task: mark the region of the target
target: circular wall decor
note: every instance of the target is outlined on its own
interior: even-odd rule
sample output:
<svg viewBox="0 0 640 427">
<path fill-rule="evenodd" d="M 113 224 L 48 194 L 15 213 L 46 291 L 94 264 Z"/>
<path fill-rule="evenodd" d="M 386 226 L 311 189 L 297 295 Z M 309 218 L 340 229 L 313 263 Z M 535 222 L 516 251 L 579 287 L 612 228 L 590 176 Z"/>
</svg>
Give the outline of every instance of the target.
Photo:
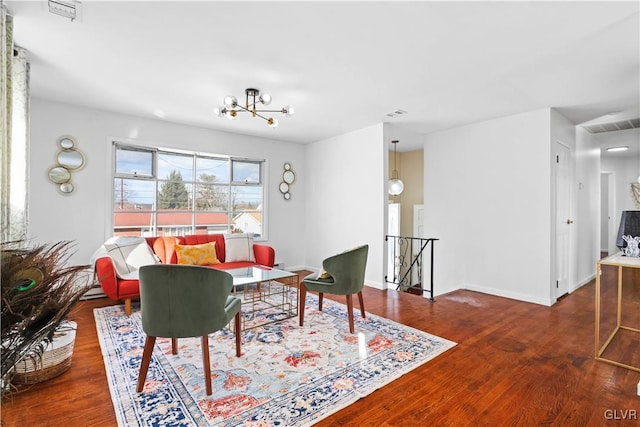
<svg viewBox="0 0 640 427">
<path fill-rule="evenodd" d="M 284 169 L 283 174 L 283 180 L 280 184 L 279 189 L 283 196 L 285 200 L 290 200 L 291 196 L 289 191 L 290 185 L 294 183 L 295 179 L 295 174 L 289 162 L 285 162 L 283 166 Z"/>
<path fill-rule="evenodd" d="M 288 184 L 292 184 L 295 180 L 295 175 L 293 171 L 289 170 L 288 170 L 283 173 L 283 181 Z"/>
<path fill-rule="evenodd" d="M 60 149 L 56 157 L 57 165 L 49 169 L 48 174 L 48 178 L 52 183 L 57 185 L 60 192 L 64 194 L 70 194 L 75 190 L 75 186 L 70 182 L 72 177 L 72 171 L 78 170 L 84 166 L 85 160 L 84 156 L 77 148 L 77 140 L 72 135 L 63 135 L 57 138 L 56 143 Z"/>
<path fill-rule="evenodd" d="M 73 184 L 69 182 L 61 184 L 59 188 L 61 192 L 66 194 L 71 193 L 73 192 L 75 188 Z"/>
<path fill-rule="evenodd" d="M 62 149 L 65 150 L 73 149 L 77 143 L 74 137 L 70 135 L 63 135 L 58 138 L 57 141 L 58 146 Z"/>
<path fill-rule="evenodd" d="M 84 163 L 84 158 L 81 153 L 76 150 L 69 149 L 67 150 L 63 150 L 58 153 L 57 160 L 59 165 L 72 170 L 79 169 Z"/>
<path fill-rule="evenodd" d="M 50 169 L 48 173 L 49 178 L 52 183 L 56 184 L 60 184 L 67 183 L 71 178 L 71 173 L 65 168 L 61 166 L 55 166 Z"/>
</svg>

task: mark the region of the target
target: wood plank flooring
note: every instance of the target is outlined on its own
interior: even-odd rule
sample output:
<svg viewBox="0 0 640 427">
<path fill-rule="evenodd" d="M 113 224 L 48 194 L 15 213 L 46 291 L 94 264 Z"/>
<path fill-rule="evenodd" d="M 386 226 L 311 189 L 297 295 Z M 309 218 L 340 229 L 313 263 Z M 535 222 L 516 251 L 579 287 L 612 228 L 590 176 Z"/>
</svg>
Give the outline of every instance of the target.
<svg viewBox="0 0 640 427">
<path fill-rule="evenodd" d="M 437 297 L 435 303 L 411 294 L 365 288 L 363 292 L 367 311 L 457 342 L 456 347 L 317 424 L 321 426 L 504 426 L 556 425 L 561 426 L 640 425 L 640 397 L 635 395 L 640 373 L 594 360 L 595 284 L 591 282 L 549 308 L 469 291 L 457 291 Z M 79 324 L 71 370 L 58 377 L 4 398 L 2 404 L 2 425 L 6 427 L 39 426 L 115 426 L 116 422 L 93 318 L 92 308 L 114 304 L 111 300 L 101 299 L 80 302 L 72 316 Z M 634 280 L 624 293 L 626 321 L 640 328 L 640 280 Z M 640 336 L 630 336 L 611 352 L 612 356 L 625 358 L 640 367 Z M 608 303 L 615 300 L 613 279 L 603 282 Z"/>
</svg>

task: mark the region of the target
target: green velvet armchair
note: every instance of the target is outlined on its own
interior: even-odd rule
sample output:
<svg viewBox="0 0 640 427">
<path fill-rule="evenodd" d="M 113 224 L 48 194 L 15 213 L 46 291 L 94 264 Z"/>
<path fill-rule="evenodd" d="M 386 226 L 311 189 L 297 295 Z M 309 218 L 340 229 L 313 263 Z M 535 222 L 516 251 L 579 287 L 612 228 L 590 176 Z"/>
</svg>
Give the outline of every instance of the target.
<svg viewBox="0 0 640 427">
<path fill-rule="evenodd" d="M 147 335 L 138 380 L 137 393 L 143 390 L 156 337 L 172 338 L 172 354 L 178 354 L 177 338 L 201 337 L 205 381 L 207 396 L 212 394 L 210 362 L 209 356 L 208 335 L 224 328 L 235 317 L 236 356 L 240 358 L 241 352 L 240 317 L 241 299 L 230 295 L 233 277 L 225 271 L 200 266 L 168 264 L 142 266 L 139 271 L 142 326 Z"/>
<path fill-rule="evenodd" d="M 350 333 L 354 333 L 353 304 L 352 295 L 357 293 L 362 317 L 366 319 L 362 294 L 368 251 L 368 245 L 364 245 L 327 258 L 323 262 L 323 269 L 327 274 L 321 275 L 313 273 L 305 277 L 300 286 L 300 306 L 299 323 L 302 327 L 304 323 L 305 303 L 307 291 L 319 292 L 319 310 L 322 311 L 322 306 L 324 293 L 339 295 L 346 295 Z"/>
</svg>

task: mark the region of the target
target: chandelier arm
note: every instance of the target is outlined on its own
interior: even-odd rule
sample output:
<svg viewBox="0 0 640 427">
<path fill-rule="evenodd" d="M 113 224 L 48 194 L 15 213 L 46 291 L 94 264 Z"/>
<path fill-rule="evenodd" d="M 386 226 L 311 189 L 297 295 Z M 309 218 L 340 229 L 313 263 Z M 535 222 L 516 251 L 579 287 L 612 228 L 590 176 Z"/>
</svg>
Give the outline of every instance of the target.
<svg viewBox="0 0 640 427">
<path fill-rule="evenodd" d="M 283 113 L 282 109 L 278 109 L 280 110 L 256 110 L 256 112 L 264 112 L 262 113 L 268 112 L 279 113 Z"/>
<path fill-rule="evenodd" d="M 255 116 L 262 118 L 267 121 L 268 121 L 270 120 L 266 117 L 259 114 L 258 115 L 256 111 Z"/>
<path fill-rule="evenodd" d="M 238 104 L 236 107 L 240 108 L 240 110 L 236 110 L 236 111 L 241 112 L 246 112 L 253 113 L 253 111 L 242 106 L 243 105 Z"/>
</svg>

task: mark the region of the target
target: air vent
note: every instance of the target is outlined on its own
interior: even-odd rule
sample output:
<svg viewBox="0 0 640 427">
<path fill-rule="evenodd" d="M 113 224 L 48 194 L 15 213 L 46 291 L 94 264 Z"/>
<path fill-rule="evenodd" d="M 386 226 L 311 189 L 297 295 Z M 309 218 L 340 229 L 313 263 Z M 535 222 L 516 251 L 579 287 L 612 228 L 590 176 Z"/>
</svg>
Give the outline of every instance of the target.
<svg viewBox="0 0 640 427">
<path fill-rule="evenodd" d="M 591 133 L 599 133 L 640 128 L 640 117 L 635 119 L 624 120 L 620 121 L 607 123 L 596 124 L 583 126 L 585 129 Z"/>
<path fill-rule="evenodd" d="M 392 112 L 386 113 L 386 116 L 394 118 L 408 113 L 407 111 L 400 109 L 398 109 Z"/>
<path fill-rule="evenodd" d="M 80 4 L 79 2 L 71 0 L 49 0 L 48 3 L 49 8 L 49 12 L 55 14 L 62 16 L 69 19 L 73 22 L 77 17 L 77 10 Z"/>
</svg>

